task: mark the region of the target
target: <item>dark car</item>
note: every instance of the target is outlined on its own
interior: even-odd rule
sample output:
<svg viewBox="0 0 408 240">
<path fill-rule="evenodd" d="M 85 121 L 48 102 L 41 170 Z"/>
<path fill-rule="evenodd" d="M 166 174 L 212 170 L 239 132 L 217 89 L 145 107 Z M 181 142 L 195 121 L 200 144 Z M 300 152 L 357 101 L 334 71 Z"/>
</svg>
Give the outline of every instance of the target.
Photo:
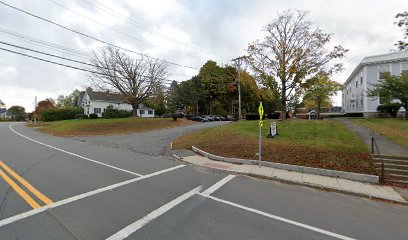
<svg viewBox="0 0 408 240">
<path fill-rule="evenodd" d="M 221 121 L 221 117 L 217 116 L 215 116 L 214 119 L 214 121 Z"/>
<path fill-rule="evenodd" d="M 209 122 L 210 120 L 208 116 L 203 115 L 202 117 L 201 115 L 202 121 L 203 122 Z"/>
<path fill-rule="evenodd" d="M 194 116 L 191 117 L 191 120 L 196 121 L 202 122 L 203 121 L 202 117 L 194 115 Z"/>
</svg>

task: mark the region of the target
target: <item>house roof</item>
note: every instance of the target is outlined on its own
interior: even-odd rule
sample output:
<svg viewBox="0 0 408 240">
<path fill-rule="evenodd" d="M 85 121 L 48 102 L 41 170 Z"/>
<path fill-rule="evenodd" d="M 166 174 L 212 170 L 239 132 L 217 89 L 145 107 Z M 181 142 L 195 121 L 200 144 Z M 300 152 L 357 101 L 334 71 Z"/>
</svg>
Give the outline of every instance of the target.
<svg viewBox="0 0 408 240">
<path fill-rule="evenodd" d="M 393 52 L 385 54 L 380 55 L 376 55 L 365 57 L 353 71 L 344 84 L 345 85 L 349 83 L 352 78 L 361 70 L 363 66 L 374 64 L 383 63 L 387 63 L 391 62 L 407 60 L 408 62 L 408 50 L 404 50 L 404 51 Z"/>
<path fill-rule="evenodd" d="M 143 104 L 139 104 L 139 105 L 138 109 L 143 110 L 153 110 L 155 109 L 147 107 Z"/>
<path fill-rule="evenodd" d="M 122 103 L 127 103 L 124 98 L 123 95 L 106 92 L 98 92 L 94 91 L 90 88 L 89 88 L 85 90 L 91 100 L 96 101 L 119 102 Z"/>
<path fill-rule="evenodd" d="M 79 107 L 82 102 L 85 95 L 85 91 L 81 91 L 78 97 L 78 102 L 77 104 Z"/>
</svg>

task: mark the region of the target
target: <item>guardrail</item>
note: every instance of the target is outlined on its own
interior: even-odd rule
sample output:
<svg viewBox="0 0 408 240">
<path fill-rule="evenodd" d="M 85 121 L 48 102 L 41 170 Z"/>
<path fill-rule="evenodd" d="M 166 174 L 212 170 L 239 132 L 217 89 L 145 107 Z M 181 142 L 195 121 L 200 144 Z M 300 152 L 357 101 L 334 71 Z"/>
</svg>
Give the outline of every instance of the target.
<svg viewBox="0 0 408 240">
<path fill-rule="evenodd" d="M 380 152 L 380 150 L 374 137 L 373 135 L 371 138 L 371 154 L 375 154 L 375 150 L 377 150 L 378 154 L 378 157 L 381 163 L 381 168 L 380 179 L 380 183 L 384 183 L 385 182 L 384 173 L 384 162 Z"/>
</svg>

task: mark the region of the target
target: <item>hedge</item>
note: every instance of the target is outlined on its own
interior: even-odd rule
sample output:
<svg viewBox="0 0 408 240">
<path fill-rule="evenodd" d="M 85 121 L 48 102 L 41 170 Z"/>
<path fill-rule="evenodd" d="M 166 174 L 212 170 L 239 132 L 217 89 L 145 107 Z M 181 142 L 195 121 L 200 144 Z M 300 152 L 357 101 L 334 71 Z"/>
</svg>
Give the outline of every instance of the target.
<svg viewBox="0 0 408 240">
<path fill-rule="evenodd" d="M 64 120 L 71 119 L 75 119 L 77 116 L 82 115 L 83 111 L 81 108 L 77 107 L 67 107 L 65 108 L 51 108 L 44 111 L 40 113 L 40 120 L 45 122 L 54 121 Z"/>
</svg>

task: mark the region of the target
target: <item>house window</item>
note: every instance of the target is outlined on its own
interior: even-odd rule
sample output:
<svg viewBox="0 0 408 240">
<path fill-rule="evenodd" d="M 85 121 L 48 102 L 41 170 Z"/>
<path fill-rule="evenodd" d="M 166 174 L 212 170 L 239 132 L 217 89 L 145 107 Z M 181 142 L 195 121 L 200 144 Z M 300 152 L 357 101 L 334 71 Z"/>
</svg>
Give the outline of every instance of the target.
<svg viewBox="0 0 408 240">
<path fill-rule="evenodd" d="M 358 86 L 358 82 L 357 79 L 355 83 L 357 89 Z"/>
<path fill-rule="evenodd" d="M 401 64 L 401 74 L 408 73 L 408 62 L 405 62 Z"/>
<path fill-rule="evenodd" d="M 390 65 L 386 64 L 387 65 L 380 65 L 379 68 L 379 79 L 385 79 L 385 76 L 390 73 Z"/>
<path fill-rule="evenodd" d="M 140 115 L 144 115 L 145 114 L 145 110 L 140 110 Z"/>
<path fill-rule="evenodd" d="M 94 113 L 96 114 L 100 114 L 101 112 L 101 108 L 94 108 Z"/>
<path fill-rule="evenodd" d="M 363 83 L 363 73 L 361 73 L 360 78 L 360 85 L 364 84 Z"/>
<path fill-rule="evenodd" d="M 148 110 L 148 114 L 151 115 L 153 114 L 153 111 L 152 110 Z"/>
<path fill-rule="evenodd" d="M 360 104 L 362 108 L 364 105 L 363 101 L 363 97 L 361 97 L 361 99 Z"/>
</svg>

